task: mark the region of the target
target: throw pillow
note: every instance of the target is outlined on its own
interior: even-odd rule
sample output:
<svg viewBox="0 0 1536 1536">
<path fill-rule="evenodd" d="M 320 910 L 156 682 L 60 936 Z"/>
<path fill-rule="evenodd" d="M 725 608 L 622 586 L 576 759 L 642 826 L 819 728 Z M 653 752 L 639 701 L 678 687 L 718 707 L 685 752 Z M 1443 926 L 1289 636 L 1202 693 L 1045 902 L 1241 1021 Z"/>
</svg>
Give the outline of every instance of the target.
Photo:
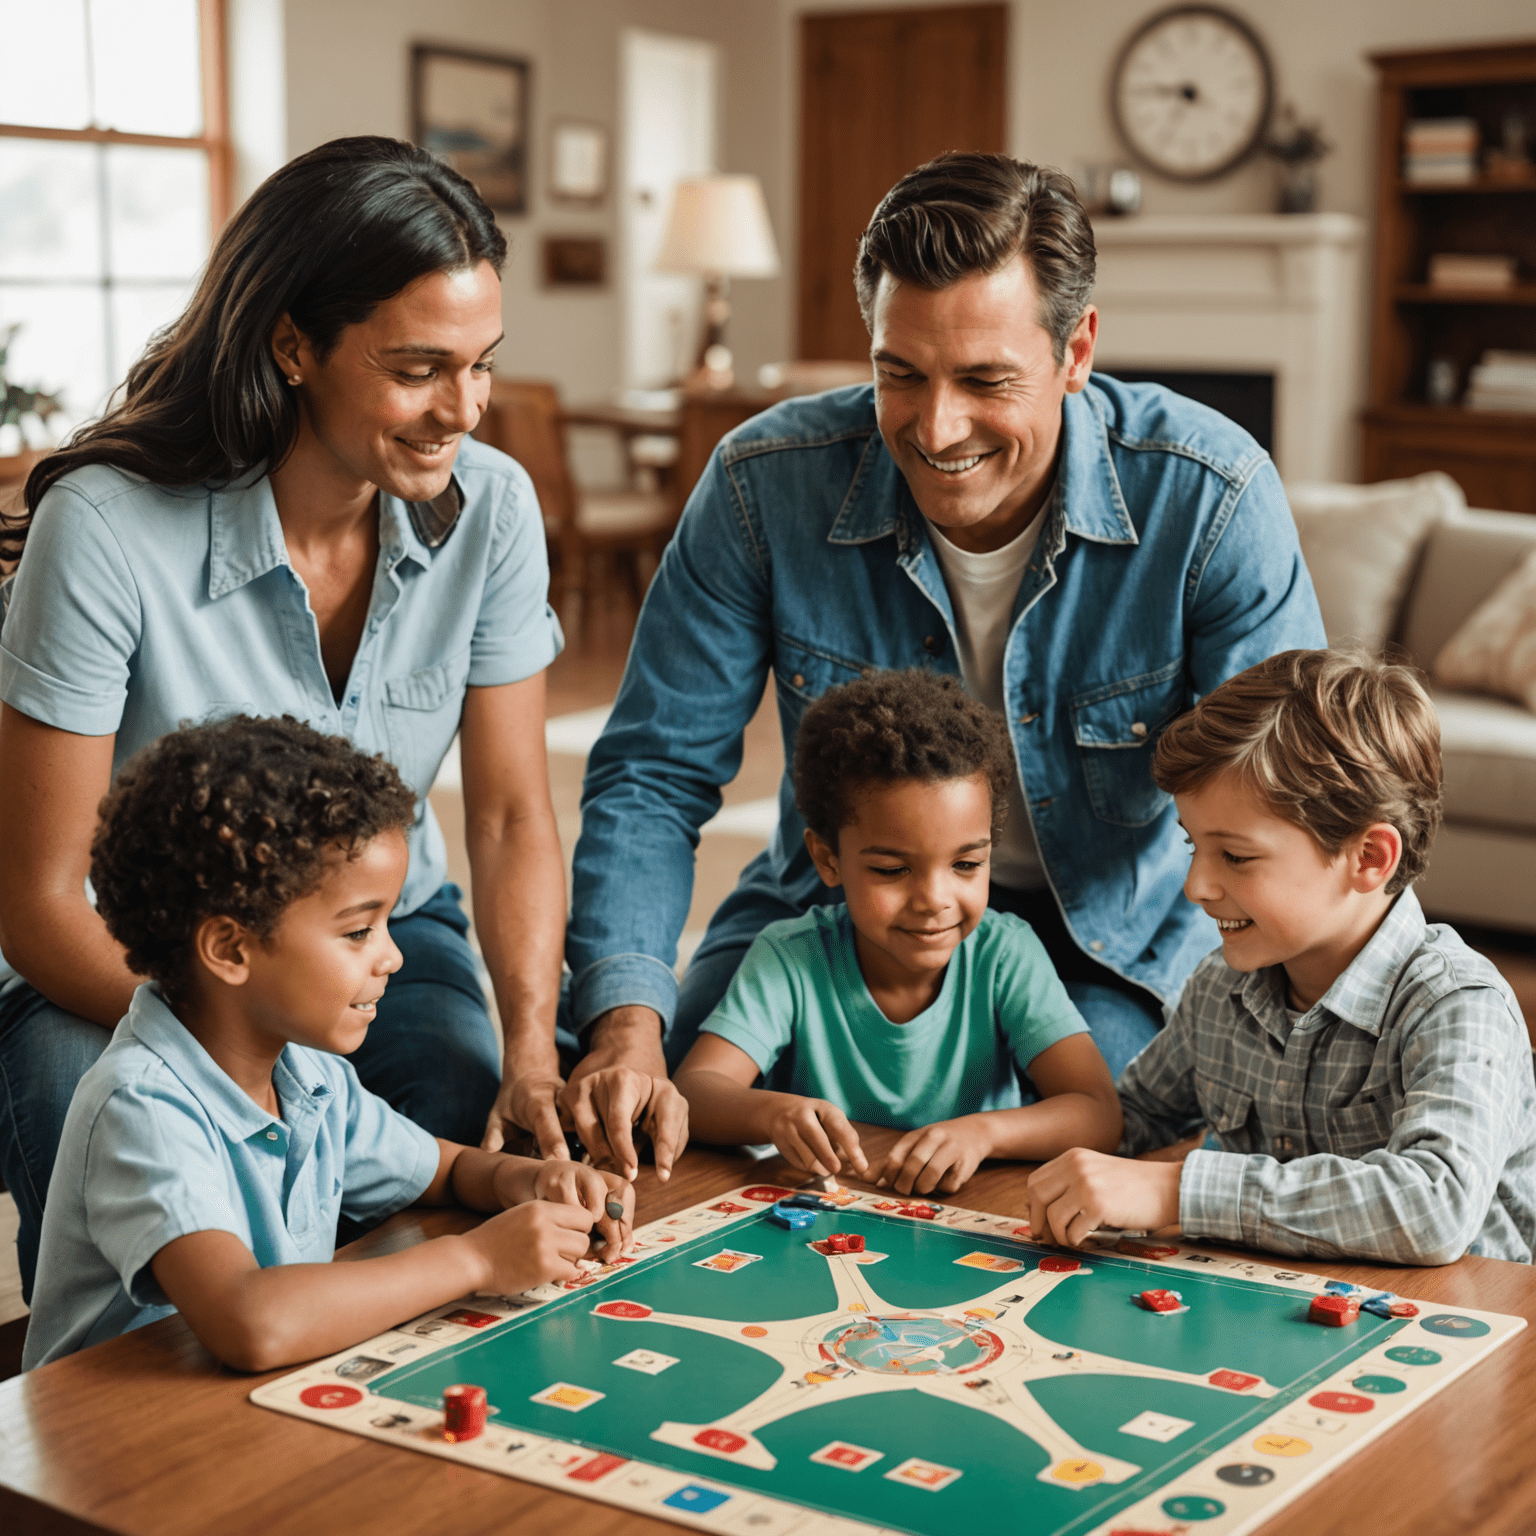
<svg viewBox="0 0 1536 1536">
<path fill-rule="evenodd" d="M 1287 485 L 1286 491 L 1298 531 L 1303 556 L 1312 578 L 1330 644 L 1352 639 L 1376 653 L 1391 639 L 1416 563 L 1434 523 L 1466 506 L 1459 485 L 1443 472 L 1429 472 L 1412 478 L 1361 486 L 1322 483 Z"/>
<path fill-rule="evenodd" d="M 1517 566 L 1467 619 L 1436 656 L 1432 670 L 1433 679 L 1444 686 L 1511 698 L 1536 712 L 1536 551 Z"/>
</svg>

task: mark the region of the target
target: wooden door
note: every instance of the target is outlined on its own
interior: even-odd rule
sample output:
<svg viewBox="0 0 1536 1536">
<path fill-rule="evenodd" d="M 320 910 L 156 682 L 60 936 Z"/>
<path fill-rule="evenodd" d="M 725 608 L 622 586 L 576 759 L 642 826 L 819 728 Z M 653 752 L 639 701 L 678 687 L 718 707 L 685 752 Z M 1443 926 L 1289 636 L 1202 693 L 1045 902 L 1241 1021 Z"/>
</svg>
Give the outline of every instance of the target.
<svg viewBox="0 0 1536 1536">
<path fill-rule="evenodd" d="M 950 150 L 1002 151 L 1005 134 L 1007 5 L 980 5 L 807 16 L 802 19 L 802 42 L 798 353 L 804 359 L 855 360 L 867 356 L 868 340 L 851 280 L 858 240 L 879 200 L 902 175 L 938 154 Z"/>
</svg>

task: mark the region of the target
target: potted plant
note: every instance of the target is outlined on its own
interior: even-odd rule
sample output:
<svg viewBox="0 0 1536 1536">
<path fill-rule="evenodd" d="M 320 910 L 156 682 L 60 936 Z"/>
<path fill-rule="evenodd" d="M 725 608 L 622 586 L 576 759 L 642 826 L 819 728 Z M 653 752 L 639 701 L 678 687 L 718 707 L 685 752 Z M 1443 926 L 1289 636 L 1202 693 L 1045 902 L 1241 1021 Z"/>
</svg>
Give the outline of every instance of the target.
<svg viewBox="0 0 1536 1536">
<path fill-rule="evenodd" d="M 1264 140 L 1262 152 L 1277 163 L 1279 182 L 1277 211 L 1283 214 L 1309 213 L 1314 211 L 1317 198 L 1317 165 L 1334 148 L 1323 136 L 1320 125 L 1300 122 L 1293 104 L 1286 103 L 1277 114 Z"/>
<path fill-rule="evenodd" d="M 19 440 L 19 451 L 10 455 L 0 454 L 0 501 L 9 501 L 6 490 L 24 480 L 33 465 L 45 450 L 29 450 L 21 428 L 23 418 L 33 414 L 43 423 L 62 409 L 60 394 L 20 385 L 11 381 L 7 374 L 8 353 L 20 326 L 17 322 L 0 332 L 0 430 L 10 425 L 17 429 L 15 434 L 4 434 Z"/>
</svg>

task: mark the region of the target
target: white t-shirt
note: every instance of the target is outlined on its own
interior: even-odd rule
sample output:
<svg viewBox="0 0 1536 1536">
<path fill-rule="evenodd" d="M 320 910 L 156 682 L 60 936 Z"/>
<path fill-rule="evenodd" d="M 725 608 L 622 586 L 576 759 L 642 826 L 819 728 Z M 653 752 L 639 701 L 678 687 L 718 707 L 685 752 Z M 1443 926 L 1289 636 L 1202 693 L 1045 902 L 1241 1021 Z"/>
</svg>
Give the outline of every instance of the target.
<svg viewBox="0 0 1536 1536">
<path fill-rule="evenodd" d="M 1046 512 L 1044 508 L 1011 542 L 992 552 L 974 553 L 961 549 L 946 538 L 942 530 L 930 523 L 929 531 L 954 612 L 962 680 L 968 694 L 1007 720 L 1002 663 L 1010 631 L 1013 607 L 1022 576 L 1037 543 Z M 1024 801 L 1021 776 L 1016 774 L 1010 791 L 1008 816 L 992 856 L 992 877 L 998 884 L 1021 890 L 1039 889 L 1048 884 Z"/>
</svg>

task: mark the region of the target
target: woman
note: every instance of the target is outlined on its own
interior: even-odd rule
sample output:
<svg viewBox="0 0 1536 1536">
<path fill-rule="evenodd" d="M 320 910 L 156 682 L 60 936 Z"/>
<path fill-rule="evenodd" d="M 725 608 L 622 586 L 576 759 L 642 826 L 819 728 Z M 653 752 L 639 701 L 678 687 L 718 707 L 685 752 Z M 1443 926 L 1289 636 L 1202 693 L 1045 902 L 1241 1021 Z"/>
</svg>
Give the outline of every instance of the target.
<svg viewBox="0 0 1536 1536">
<path fill-rule="evenodd" d="M 72 1087 L 104 1047 L 137 982 L 90 904 L 84 881 L 97 804 L 122 761 L 183 720 L 289 713 L 390 756 L 420 796 L 406 882 L 390 928 L 405 959 L 354 1062 L 364 1082 L 439 1136 L 497 1146 L 509 1125 L 532 1129 L 546 1155 L 565 1155 L 557 1103 L 578 1126 L 623 1121 L 612 1149 L 627 1148 L 630 1119 L 662 1117 L 677 1143 L 671 1087 L 595 1051 L 567 1088 L 554 1045 L 566 901 L 543 746 L 544 670 L 562 644 L 547 590 L 543 524 L 528 477 L 514 462 L 468 438 L 486 404 L 493 353 L 502 336 L 500 278 L 507 243 L 472 185 L 421 150 L 385 138 L 337 140 L 291 162 L 262 185 L 222 233 L 185 315 L 155 338 L 129 374 L 121 404 L 33 469 L 24 514 L 4 527 L 0 559 L 22 558 L 5 618 L 0 676 L 0 1170 L 19 1207 L 23 1288 L 30 1290 L 43 1199 Z M 503 1072 L 456 886 L 446 883 L 445 844 L 425 797 L 456 730 L 460 732 L 477 927 L 505 1029 Z"/>
</svg>

